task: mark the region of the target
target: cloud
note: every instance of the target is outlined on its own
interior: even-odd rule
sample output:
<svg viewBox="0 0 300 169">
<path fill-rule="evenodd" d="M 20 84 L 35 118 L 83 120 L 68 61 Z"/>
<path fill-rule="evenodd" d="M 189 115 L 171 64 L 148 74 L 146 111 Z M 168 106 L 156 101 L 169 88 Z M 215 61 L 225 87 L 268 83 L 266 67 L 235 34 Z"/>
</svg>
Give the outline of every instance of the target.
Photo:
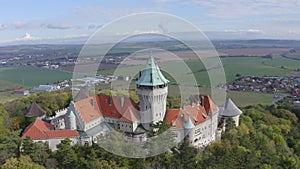
<svg viewBox="0 0 300 169">
<path fill-rule="evenodd" d="M 252 33 L 260 33 L 264 34 L 265 32 L 261 30 L 257 29 L 249 29 L 245 32 Z"/>
<path fill-rule="evenodd" d="M 133 30 L 135 31 L 127 32 L 117 32 L 116 35 L 129 35 L 144 34 L 158 34 L 162 33 L 162 32 L 155 30 Z"/>
<path fill-rule="evenodd" d="M 9 45 L 14 44 L 12 45 L 21 44 L 65 44 L 74 43 L 78 43 L 82 44 L 83 43 L 88 39 L 89 35 L 87 34 L 83 34 L 69 35 L 53 37 L 45 37 L 43 38 L 30 35 L 32 34 L 26 33 L 25 34 L 25 35 L 19 38 L 17 38 L 9 40 L 0 40 L 0 45 Z"/>
<path fill-rule="evenodd" d="M 71 29 L 76 28 L 76 26 L 62 23 L 52 23 L 50 24 L 42 24 L 41 27 L 45 27 L 49 29 Z"/>
<path fill-rule="evenodd" d="M 243 0 L 236 1 L 228 0 L 209 0 L 205 1 L 201 0 L 189 0 L 191 1 L 184 2 L 184 4 L 193 6 L 195 5 L 200 8 L 208 10 L 205 14 L 208 16 L 227 19 L 235 19 L 250 16 L 272 15 L 295 14 L 300 14 L 300 0 Z"/>
<path fill-rule="evenodd" d="M 26 32 L 24 36 L 20 38 L 16 38 L 16 41 L 29 41 L 40 40 L 40 38 L 33 36 Z"/>
<path fill-rule="evenodd" d="M 103 25 L 90 24 L 89 26 L 88 24 L 88 29 L 97 29 L 102 27 Z"/>
<path fill-rule="evenodd" d="M 253 33 L 264 34 L 266 33 L 262 30 L 258 29 L 249 29 L 245 30 L 239 29 L 240 30 L 231 29 L 227 29 L 223 31 L 226 33 Z"/>
<path fill-rule="evenodd" d="M 29 24 L 29 22 L 25 21 L 16 21 L 11 24 L 17 29 L 21 29 L 27 27 Z"/>
<path fill-rule="evenodd" d="M 89 18 L 90 20 L 94 19 L 96 21 L 102 20 L 102 22 L 109 22 L 114 19 L 125 16 L 130 14 L 144 12 L 151 12 L 155 11 L 166 12 L 170 11 L 168 9 L 160 7 L 152 7 L 146 6 L 148 7 L 143 7 L 117 8 L 106 8 L 102 6 L 95 6 L 87 5 L 85 6 L 73 6 L 72 8 L 74 12 L 78 17 L 85 18 Z"/>
</svg>

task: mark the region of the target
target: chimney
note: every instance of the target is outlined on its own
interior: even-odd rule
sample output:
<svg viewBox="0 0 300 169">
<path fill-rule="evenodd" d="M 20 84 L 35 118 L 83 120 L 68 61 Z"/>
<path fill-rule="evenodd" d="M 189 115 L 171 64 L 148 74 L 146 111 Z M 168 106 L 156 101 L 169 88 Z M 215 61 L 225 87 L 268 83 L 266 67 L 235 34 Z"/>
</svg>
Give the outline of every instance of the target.
<svg viewBox="0 0 300 169">
<path fill-rule="evenodd" d="M 112 96 L 108 97 L 110 98 L 109 103 L 111 107 L 112 104 Z"/>
<path fill-rule="evenodd" d="M 91 104 L 94 108 L 95 102 L 94 98 L 93 97 L 91 100 Z"/>
<path fill-rule="evenodd" d="M 142 73 L 142 71 L 139 71 L 139 79 L 141 77 Z"/>
<path fill-rule="evenodd" d="M 124 96 L 121 96 L 121 106 L 123 109 L 124 105 Z"/>
<path fill-rule="evenodd" d="M 153 75 L 154 74 L 150 73 L 150 81 L 152 84 L 153 80 Z"/>
</svg>

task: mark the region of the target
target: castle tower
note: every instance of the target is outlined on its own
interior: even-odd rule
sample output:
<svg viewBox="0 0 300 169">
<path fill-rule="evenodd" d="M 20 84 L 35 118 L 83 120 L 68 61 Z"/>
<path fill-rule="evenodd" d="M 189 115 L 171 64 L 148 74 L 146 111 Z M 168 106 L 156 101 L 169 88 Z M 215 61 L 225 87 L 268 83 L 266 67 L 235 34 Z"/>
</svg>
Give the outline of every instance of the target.
<svg viewBox="0 0 300 169">
<path fill-rule="evenodd" d="M 72 110 L 68 116 L 69 120 L 68 118 L 69 124 L 69 125 L 70 128 L 68 129 L 75 130 L 77 129 L 76 124 L 76 117 L 74 113 L 73 112 Z"/>
<path fill-rule="evenodd" d="M 140 101 L 139 106 L 140 110 L 141 122 L 145 129 L 150 130 L 153 123 L 154 124 L 160 121 L 163 121 L 165 115 L 166 109 L 166 103 L 168 91 L 168 85 L 169 81 L 164 77 L 156 63 L 152 55 L 148 60 L 145 68 L 141 73 L 140 71 L 140 76 L 136 82 L 137 88 L 137 93 Z"/>
<path fill-rule="evenodd" d="M 223 126 L 223 131 L 225 131 L 226 121 L 228 118 L 232 118 L 235 123 L 235 126 L 238 127 L 239 125 L 239 118 L 242 113 L 243 113 L 233 102 L 230 98 L 228 98 L 221 109 L 221 111 L 219 113 L 219 119 L 224 121 Z"/>
</svg>

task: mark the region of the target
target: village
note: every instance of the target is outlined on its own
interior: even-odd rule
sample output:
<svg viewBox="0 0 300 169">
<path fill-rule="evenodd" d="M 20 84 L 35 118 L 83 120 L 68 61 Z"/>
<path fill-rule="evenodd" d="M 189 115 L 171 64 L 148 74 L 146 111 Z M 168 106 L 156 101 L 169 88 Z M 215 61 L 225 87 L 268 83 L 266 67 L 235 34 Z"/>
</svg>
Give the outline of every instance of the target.
<svg viewBox="0 0 300 169">
<path fill-rule="evenodd" d="M 300 81 L 300 77 L 294 76 L 260 76 L 262 77 L 256 76 L 242 76 L 237 78 L 234 82 L 225 85 L 221 87 L 226 89 L 226 90 L 247 91 L 253 92 L 272 93 L 287 93 L 289 96 L 294 97 L 298 97 L 300 96 L 299 85 Z"/>
</svg>

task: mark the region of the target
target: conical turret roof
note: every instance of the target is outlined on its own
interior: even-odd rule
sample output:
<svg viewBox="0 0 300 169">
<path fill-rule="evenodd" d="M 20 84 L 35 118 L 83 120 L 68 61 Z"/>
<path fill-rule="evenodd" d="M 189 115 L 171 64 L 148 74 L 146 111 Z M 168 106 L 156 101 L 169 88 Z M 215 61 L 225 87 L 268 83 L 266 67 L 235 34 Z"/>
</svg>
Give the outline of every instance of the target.
<svg viewBox="0 0 300 169">
<path fill-rule="evenodd" d="M 195 126 L 191 120 L 189 116 L 188 115 L 188 120 L 184 122 L 184 128 L 187 129 L 191 129 L 195 128 Z"/>
<path fill-rule="evenodd" d="M 28 112 L 25 114 L 25 117 L 40 117 L 46 114 L 46 111 L 41 108 L 35 101 L 33 101 Z"/>
<path fill-rule="evenodd" d="M 142 72 L 140 77 L 139 78 L 136 82 L 137 85 L 146 86 L 155 86 L 167 84 L 169 81 L 164 77 L 156 63 L 152 55 L 148 60 L 145 68 Z"/>
<path fill-rule="evenodd" d="M 68 117 L 72 118 L 76 116 L 75 115 L 73 111 L 71 111 Z"/>
<path fill-rule="evenodd" d="M 220 114 L 221 116 L 232 117 L 237 116 L 241 114 L 242 114 L 242 112 L 233 102 L 229 97 L 224 104 L 223 109 L 223 110 Z"/>
</svg>

